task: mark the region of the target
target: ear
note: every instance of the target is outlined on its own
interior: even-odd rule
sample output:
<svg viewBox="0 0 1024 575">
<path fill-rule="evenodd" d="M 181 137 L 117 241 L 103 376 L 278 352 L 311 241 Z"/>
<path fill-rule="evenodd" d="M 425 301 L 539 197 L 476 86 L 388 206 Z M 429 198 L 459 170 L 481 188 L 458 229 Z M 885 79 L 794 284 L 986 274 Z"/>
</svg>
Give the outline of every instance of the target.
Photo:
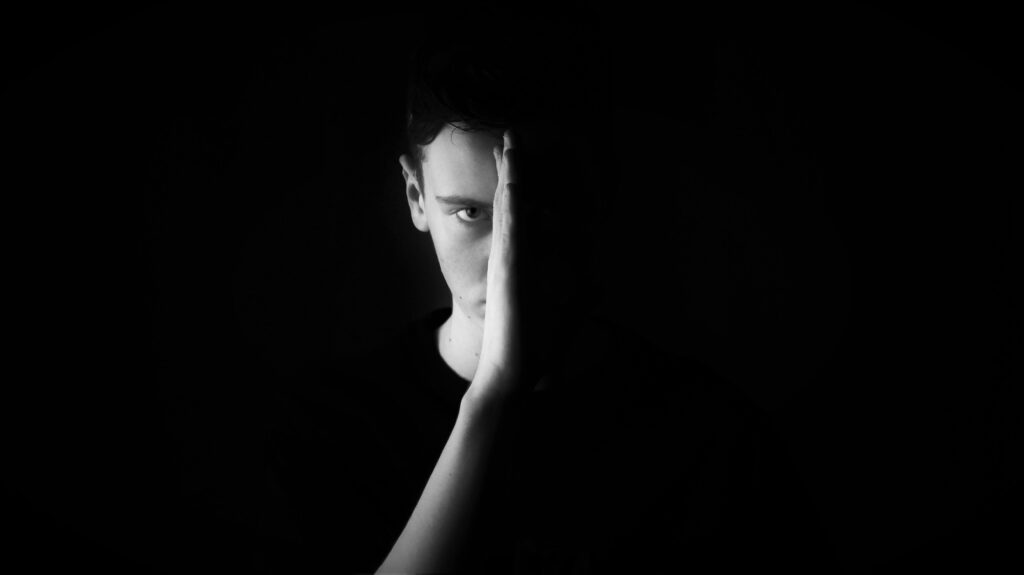
<svg viewBox="0 0 1024 575">
<path fill-rule="evenodd" d="M 429 228 L 425 208 L 425 196 L 419 184 L 418 172 L 413 165 L 412 159 L 408 155 L 404 154 L 399 157 L 405 183 L 405 194 L 408 202 L 413 223 L 416 228 L 422 232 L 427 232 Z"/>
</svg>

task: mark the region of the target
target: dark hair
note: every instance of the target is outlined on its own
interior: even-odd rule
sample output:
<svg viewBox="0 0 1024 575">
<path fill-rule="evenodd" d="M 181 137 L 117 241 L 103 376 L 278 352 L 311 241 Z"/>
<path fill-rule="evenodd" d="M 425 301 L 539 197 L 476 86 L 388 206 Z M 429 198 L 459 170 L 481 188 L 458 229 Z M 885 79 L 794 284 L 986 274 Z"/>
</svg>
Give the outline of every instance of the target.
<svg viewBox="0 0 1024 575">
<path fill-rule="evenodd" d="M 591 144 L 607 113 L 602 113 L 604 89 L 598 67 L 593 66 L 601 59 L 582 33 L 586 31 L 577 20 L 575 28 L 562 21 L 524 17 L 499 19 L 483 23 L 480 18 L 466 16 L 456 21 L 447 21 L 413 48 L 410 62 L 407 95 L 406 137 L 409 152 L 419 172 L 424 150 L 445 126 L 452 125 L 466 131 L 490 131 L 498 135 L 507 128 L 535 124 L 558 125 L 574 149 L 581 150 Z"/>
<path fill-rule="evenodd" d="M 534 126 L 544 133 L 544 144 L 535 146 L 526 138 L 520 138 L 520 180 L 549 211 L 569 217 L 559 218 L 559 230 L 573 247 L 573 256 L 566 263 L 590 287 L 576 299 L 586 306 L 592 306 L 602 298 L 593 279 L 596 272 L 594 242 L 580 237 L 580 233 L 594 238 L 601 221 L 607 188 L 615 185 L 613 176 L 599 169 L 598 141 L 611 119 L 603 55 L 582 14 L 575 13 L 571 22 L 503 17 L 483 23 L 466 18 L 421 27 L 433 31 L 411 53 L 407 98 L 407 144 L 422 188 L 423 151 L 448 124 L 466 131 L 489 131 L 499 135 L 506 129 Z"/>
</svg>

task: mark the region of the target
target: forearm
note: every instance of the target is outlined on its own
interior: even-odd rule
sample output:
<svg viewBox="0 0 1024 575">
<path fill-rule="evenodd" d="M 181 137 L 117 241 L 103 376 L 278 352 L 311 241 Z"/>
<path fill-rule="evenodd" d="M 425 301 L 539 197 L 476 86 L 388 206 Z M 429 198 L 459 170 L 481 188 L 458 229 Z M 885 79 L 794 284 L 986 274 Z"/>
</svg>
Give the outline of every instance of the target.
<svg viewBox="0 0 1024 575">
<path fill-rule="evenodd" d="M 401 533 L 377 573 L 434 573 L 454 570 L 464 550 L 463 546 L 472 526 L 491 452 L 498 431 L 502 408 L 497 402 L 479 401 L 468 395 L 463 401 L 455 424 L 415 508 Z"/>
</svg>

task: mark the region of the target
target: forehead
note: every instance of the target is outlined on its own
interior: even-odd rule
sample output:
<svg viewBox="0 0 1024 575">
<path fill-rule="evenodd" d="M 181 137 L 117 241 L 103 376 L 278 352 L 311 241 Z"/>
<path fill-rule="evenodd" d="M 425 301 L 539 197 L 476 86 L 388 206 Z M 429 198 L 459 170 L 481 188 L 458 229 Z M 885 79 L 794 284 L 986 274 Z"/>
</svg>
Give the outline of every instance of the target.
<svg viewBox="0 0 1024 575">
<path fill-rule="evenodd" d="M 437 136 L 425 149 L 423 167 L 426 189 L 432 189 L 437 193 L 470 195 L 482 200 L 491 199 L 497 183 L 497 172 L 492 152 L 493 147 L 501 142 L 497 136 L 487 132 L 468 132 L 448 124 L 439 132 Z"/>
</svg>

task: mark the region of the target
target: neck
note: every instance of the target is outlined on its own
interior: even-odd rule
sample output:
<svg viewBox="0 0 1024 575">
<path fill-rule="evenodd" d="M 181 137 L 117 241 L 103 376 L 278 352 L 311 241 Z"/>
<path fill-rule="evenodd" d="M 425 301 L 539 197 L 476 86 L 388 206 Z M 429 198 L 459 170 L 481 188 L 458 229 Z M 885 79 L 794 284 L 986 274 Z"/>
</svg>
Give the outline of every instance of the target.
<svg viewBox="0 0 1024 575">
<path fill-rule="evenodd" d="M 482 339 L 482 320 L 470 316 L 460 308 L 453 298 L 452 313 L 436 332 L 438 349 L 442 358 L 449 367 L 464 380 L 471 382 L 477 368 Z"/>
</svg>

